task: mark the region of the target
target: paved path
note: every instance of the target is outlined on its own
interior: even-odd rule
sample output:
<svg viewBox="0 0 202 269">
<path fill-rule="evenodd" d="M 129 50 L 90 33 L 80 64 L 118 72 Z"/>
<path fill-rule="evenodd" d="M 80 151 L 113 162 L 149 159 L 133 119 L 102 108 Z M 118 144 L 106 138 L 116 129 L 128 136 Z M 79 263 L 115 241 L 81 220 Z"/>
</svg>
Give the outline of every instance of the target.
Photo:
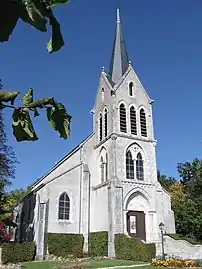
<svg viewBox="0 0 202 269">
<path fill-rule="evenodd" d="M 110 267 L 100 268 L 96 268 L 99 269 L 115 269 L 128 268 L 132 268 L 145 266 L 149 266 L 151 264 L 149 263 L 145 264 L 137 264 L 131 265 L 117 266 Z"/>
</svg>

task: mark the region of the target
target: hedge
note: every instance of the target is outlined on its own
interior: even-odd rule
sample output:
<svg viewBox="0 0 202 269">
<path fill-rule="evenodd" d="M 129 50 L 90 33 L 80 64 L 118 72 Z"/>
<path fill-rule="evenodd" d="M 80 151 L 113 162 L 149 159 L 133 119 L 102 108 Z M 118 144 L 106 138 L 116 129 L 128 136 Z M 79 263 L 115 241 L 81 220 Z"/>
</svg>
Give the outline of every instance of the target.
<svg viewBox="0 0 202 269">
<path fill-rule="evenodd" d="M 89 234 L 89 243 L 88 250 L 89 256 L 95 257 L 96 256 L 105 257 L 103 256 L 108 256 L 108 233 L 107 231 L 103 231 L 101 232 L 93 232 Z"/>
<path fill-rule="evenodd" d="M 11 243 L 5 243 L 1 244 L 2 252 L 2 262 L 5 263 L 14 263 L 31 261 L 34 259 L 35 255 L 35 244 L 32 242 L 15 243 L 9 242 Z"/>
<path fill-rule="evenodd" d="M 126 235 L 122 234 L 116 234 L 115 237 L 115 246 L 116 258 L 121 259 L 129 260 L 146 262 L 150 262 L 156 255 L 156 251 L 155 244 L 144 244 L 143 242 L 136 238 L 128 238 Z"/>
<path fill-rule="evenodd" d="M 75 256 L 76 257 L 82 257 L 83 255 L 83 247 L 84 239 L 83 235 L 79 234 L 65 234 L 59 233 L 61 234 L 55 233 L 48 233 L 46 236 L 46 245 L 47 243 L 49 253 L 59 257 L 64 257 L 70 254 Z"/>
</svg>

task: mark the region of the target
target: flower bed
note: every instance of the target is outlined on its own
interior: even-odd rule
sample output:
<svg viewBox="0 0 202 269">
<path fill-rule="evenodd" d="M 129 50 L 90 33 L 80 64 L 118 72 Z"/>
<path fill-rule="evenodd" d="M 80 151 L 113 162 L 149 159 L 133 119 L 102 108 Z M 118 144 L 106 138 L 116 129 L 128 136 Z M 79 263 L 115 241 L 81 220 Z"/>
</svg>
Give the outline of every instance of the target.
<svg viewBox="0 0 202 269">
<path fill-rule="evenodd" d="M 202 267 L 202 261 L 188 260 L 177 259 L 171 258 L 167 258 L 169 259 L 163 260 L 153 259 L 151 263 L 152 266 L 171 267 Z"/>
</svg>

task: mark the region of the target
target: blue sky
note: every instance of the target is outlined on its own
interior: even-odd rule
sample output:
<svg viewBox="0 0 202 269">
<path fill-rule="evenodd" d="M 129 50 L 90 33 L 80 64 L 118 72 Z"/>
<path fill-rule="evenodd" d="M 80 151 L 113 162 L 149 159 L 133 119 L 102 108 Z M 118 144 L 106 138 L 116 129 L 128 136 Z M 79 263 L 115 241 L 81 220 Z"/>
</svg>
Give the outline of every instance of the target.
<svg viewBox="0 0 202 269">
<path fill-rule="evenodd" d="M 34 125 L 40 140 L 36 142 L 25 142 L 17 143 L 12 135 L 11 120 L 11 111 L 5 111 L 5 118 L 9 142 L 15 151 L 20 163 L 17 167 L 16 178 L 13 182 L 13 188 L 25 187 L 41 176 L 92 131 L 92 116 L 90 112 L 93 106 L 98 85 L 100 71 L 103 64 L 108 69 L 115 29 L 116 0 L 97 1 L 93 0 L 72 0 L 71 4 L 55 7 L 55 13 L 60 21 L 66 43 L 62 50 L 50 56 L 46 51 L 45 45 L 49 38 L 49 33 L 42 33 L 36 30 L 29 25 L 19 22 L 9 42 L 1 44 L 0 57 L 0 74 L 3 79 L 5 89 L 20 90 L 23 95 L 29 87 L 34 88 L 36 98 L 53 96 L 64 104 L 72 116 L 71 135 L 68 140 L 62 140 L 49 126 L 44 113 L 34 120 Z M 202 146 L 202 108 L 201 104 L 202 96 L 202 0 L 173 0 L 169 1 L 161 0 L 120 0 L 123 33 L 130 59 L 137 74 L 151 98 L 155 100 L 153 109 L 155 136 L 158 141 L 157 148 L 157 164 L 162 173 L 173 176 L 177 176 L 176 166 L 178 162 L 190 161 L 196 156 L 201 158 Z"/>
</svg>

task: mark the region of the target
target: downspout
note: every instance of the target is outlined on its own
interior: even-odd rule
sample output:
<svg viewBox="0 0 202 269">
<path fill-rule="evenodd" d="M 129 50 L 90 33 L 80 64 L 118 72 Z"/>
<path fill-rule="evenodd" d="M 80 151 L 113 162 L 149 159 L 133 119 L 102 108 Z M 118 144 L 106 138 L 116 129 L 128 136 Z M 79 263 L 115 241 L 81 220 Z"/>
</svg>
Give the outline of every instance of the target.
<svg viewBox="0 0 202 269">
<path fill-rule="evenodd" d="M 88 237 L 89 239 L 90 231 L 90 209 L 91 199 L 90 201 L 91 197 L 91 192 L 90 194 L 91 186 L 90 188 L 91 184 L 91 175 L 89 170 L 89 184 L 88 189 L 89 187 L 88 193 L 89 191 L 89 195 L 88 200 L 89 198 L 88 202 L 89 200 L 88 205 Z"/>
<path fill-rule="evenodd" d="M 81 222 L 82 206 L 82 186 L 83 170 L 83 145 L 81 145 L 80 148 L 80 166 L 81 164 L 80 169 L 80 191 L 79 189 L 80 197 L 79 212 L 79 235 L 81 232 Z"/>
</svg>

